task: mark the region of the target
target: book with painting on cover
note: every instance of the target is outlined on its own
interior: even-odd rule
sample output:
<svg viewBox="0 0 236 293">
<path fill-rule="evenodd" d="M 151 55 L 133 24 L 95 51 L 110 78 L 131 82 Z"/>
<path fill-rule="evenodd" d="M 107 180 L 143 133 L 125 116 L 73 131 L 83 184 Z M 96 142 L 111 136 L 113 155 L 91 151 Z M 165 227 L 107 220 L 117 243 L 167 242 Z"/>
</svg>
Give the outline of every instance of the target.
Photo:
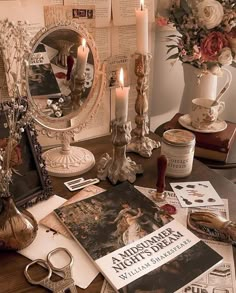
<svg viewBox="0 0 236 293">
<path fill-rule="evenodd" d="M 124 293 L 143 291 L 158 292 L 174 292 L 180 289 L 220 262 L 223 258 L 186 228 L 180 224 L 168 214 L 130 184 L 128 182 L 124 182 L 106 191 L 89 198 L 55 209 L 54 212 L 79 244 L 87 253 L 94 262 L 100 271 L 116 291 Z"/>
<path fill-rule="evenodd" d="M 233 144 L 235 138 L 236 128 L 236 123 L 230 122 L 227 121 L 227 128 L 223 131 L 212 133 L 203 133 L 192 131 L 196 137 L 195 156 L 201 158 L 210 159 L 223 162 L 226 162 L 228 158 L 230 149 Z M 181 129 L 185 128 L 178 123 L 179 117 L 183 115 L 177 112 L 171 120 L 166 123 L 164 127 L 164 131 L 170 129 L 176 128 L 178 129 L 181 128 Z"/>
</svg>

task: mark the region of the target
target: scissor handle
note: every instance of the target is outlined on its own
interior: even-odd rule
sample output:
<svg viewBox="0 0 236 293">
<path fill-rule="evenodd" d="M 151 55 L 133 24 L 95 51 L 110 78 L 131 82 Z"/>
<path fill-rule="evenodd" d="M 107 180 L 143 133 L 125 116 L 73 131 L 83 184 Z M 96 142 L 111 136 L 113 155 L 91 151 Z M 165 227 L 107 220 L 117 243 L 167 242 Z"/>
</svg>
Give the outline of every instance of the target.
<svg viewBox="0 0 236 293">
<path fill-rule="evenodd" d="M 40 259 L 36 259 L 30 263 L 25 267 L 24 274 L 29 283 L 33 284 L 34 285 L 41 285 L 46 281 L 50 279 L 52 274 L 52 270 L 49 264 L 44 260 Z M 29 268 L 35 264 L 43 264 L 44 268 L 45 266 L 48 271 L 48 275 L 43 278 L 39 280 L 34 280 L 29 274 Z"/>
<path fill-rule="evenodd" d="M 71 253 L 65 248 L 61 247 L 59 247 L 55 249 L 48 253 L 47 257 L 47 261 L 49 265 L 53 271 L 62 272 L 65 274 L 65 277 L 71 277 L 71 267 L 73 264 L 73 257 Z M 65 252 L 69 257 L 69 263 L 62 267 L 61 268 L 54 266 L 50 259 L 51 259 L 52 256 L 61 252 Z"/>
</svg>

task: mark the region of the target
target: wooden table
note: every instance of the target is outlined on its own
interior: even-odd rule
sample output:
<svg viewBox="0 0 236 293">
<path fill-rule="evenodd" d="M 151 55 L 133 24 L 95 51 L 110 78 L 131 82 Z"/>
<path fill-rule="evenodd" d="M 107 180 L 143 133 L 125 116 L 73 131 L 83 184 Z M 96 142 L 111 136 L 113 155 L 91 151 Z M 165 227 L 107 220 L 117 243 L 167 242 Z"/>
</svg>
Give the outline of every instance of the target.
<svg viewBox="0 0 236 293">
<path fill-rule="evenodd" d="M 28 259 L 14 252 L 0 252 L 0 293 L 7 293 L 40 292 L 47 292 L 45 289 L 37 286 L 32 287 L 26 280 L 23 273 L 25 267 L 29 261 Z M 211 170 L 198 160 L 194 160 L 193 169 L 192 174 L 186 178 L 182 179 L 176 179 L 166 178 L 166 190 L 171 190 L 169 182 L 194 181 L 210 181 L 213 186 L 222 198 L 226 198 L 229 199 L 230 220 L 236 221 L 236 186 L 231 182 L 219 174 Z M 156 164 L 157 157 L 160 155 L 160 149 L 154 150 L 151 159 L 143 158 L 135 154 L 128 154 L 135 162 L 143 165 L 144 171 L 144 175 L 138 175 L 135 184 L 141 186 L 155 188 L 157 171 Z M 103 137 L 78 143 L 79 147 L 84 147 L 90 150 L 95 155 L 96 161 L 100 158 L 103 153 L 107 152 L 112 156 L 112 146 L 110 136 Z M 52 177 L 52 181 L 54 193 L 68 199 L 77 192 L 69 192 L 63 182 L 70 179 L 68 178 L 60 178 Z M 78 292 L 95 293 L 100 292 L 103 280 L 102 274 L 99 274 L 89 287 L 85 290 L 78 288 Z M 92 170 L 82 176 L 87 179 L 96 177 L 96 165 Z M 107 189 L 112 186 L 107 180 L 99 183 L 100 187 Z M 43 274 L 43 269 L 40 267 L 37 268 L 37 275 Z M 157 136 L 153 134 L 149 135 L 154 139 L 158 140 Z M 236 256 L 236 251 L 234 247 L 234 256 Z"/>
</svg>

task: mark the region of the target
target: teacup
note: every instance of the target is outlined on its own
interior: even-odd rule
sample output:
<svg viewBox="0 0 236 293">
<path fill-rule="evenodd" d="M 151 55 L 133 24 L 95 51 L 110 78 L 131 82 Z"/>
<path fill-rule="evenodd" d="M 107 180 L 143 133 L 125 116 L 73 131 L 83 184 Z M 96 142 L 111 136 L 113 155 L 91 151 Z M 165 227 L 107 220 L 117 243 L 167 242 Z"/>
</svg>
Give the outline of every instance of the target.
<svg viewBox="0 0 236 293">
<path fill-rule="evenodd" d="M 218 102 L 212 99 L 204 98 L 197 98 L 192 100 L 192 107 L 190 115 L 191 119 L 191 123 L 194 128 L 201 130 L 207 129 L 212 126 L 213 123 L 217 121 L 218 117 L 223 111 L 225 107 L 225 103 L 223 102 Z"/>
</svg>

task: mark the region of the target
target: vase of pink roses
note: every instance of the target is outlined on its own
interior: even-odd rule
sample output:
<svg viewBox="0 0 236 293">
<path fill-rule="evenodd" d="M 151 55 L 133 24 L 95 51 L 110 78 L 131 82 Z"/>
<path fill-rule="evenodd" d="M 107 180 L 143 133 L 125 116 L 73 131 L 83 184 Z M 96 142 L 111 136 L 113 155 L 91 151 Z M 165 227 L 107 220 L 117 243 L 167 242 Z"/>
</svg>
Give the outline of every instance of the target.
<svg viewBox="0 0 236 293">
<path fill-rule="evenodd" d="M 184 95 L 182 101 L 186 103 L 185 110 L 189 111 L 189 106 L 193 98 L 202 97 L 215 99 L 218 95 L 222 95 L 229 88 L 232 78 L 231 73 L 224 66 L 231 65 L 235 66 L 236 58 L 236 4 L 234 0 L 172 0 L 167 10 L 166 17 L 166 24 L 171 23 L 180 34 L 172 34 L 168 36 L 168 43 L 167 47 L 168 59 L 179 59 L 183 64 L 185 79 L 185 84 Z M 223 75 L 223 72 L 226 72 L 227 80 L 222 90 L 217 95 L 217 78 Z M 157 15 L 157 24 L 164 23 L 162 16 Z"/>
</svg>

